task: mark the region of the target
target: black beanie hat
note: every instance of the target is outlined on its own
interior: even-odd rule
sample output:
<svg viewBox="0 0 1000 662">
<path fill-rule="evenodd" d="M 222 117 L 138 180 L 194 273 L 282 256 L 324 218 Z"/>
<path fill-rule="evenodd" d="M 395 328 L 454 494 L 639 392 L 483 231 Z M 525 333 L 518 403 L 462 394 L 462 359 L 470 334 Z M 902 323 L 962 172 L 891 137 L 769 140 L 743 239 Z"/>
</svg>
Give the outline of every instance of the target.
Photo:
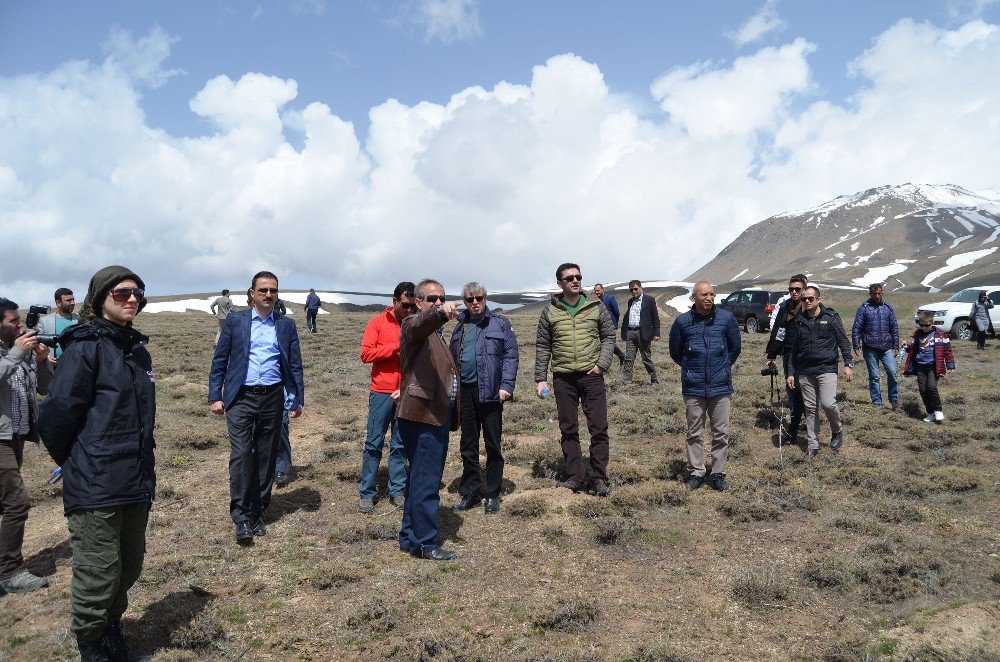
<svg viewBox="0 0 1000 662">
<path fill-rule="evenodd" d="M 118 284 L 126 280 L 134 280 L 139 288 L 146 289 L 143 280 L 131 270 L 124 266 L 112 265 L 99 270 L 91 279 L 83 306 L 81 315 L 85 320 L 103 316 L 103 304 L 109 292 Z M 144 307 L 146 302 L 145 297 L 139 304 L 139 312 Z"/>
</svg>

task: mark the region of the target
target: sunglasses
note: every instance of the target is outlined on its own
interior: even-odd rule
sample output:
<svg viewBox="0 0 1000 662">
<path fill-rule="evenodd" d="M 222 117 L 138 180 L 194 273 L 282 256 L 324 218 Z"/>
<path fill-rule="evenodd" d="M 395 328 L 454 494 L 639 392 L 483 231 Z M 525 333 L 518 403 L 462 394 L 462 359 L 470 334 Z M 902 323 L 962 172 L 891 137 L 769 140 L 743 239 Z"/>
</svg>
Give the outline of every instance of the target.
<svg viewBox="0 0 1000 662">
<path fill-rule="evenodd" d="M 639 291 L 641 289 L 637 287 L 632 287 L 634 288 L 630 288 L 630 291 L 635 292 Z"/>
<path fill-rule="evenodd" d="M 463 299 L 468 304 L 475 302 L 478 303 L 485 301 L 486 298 L 485 295 L 480 296 L 468 296 Z"/>
<path fill-rule="evenodd" d="M 817 297 L 811 296 L 804 296 L 803 298 L 802 296 L 802 301 L 807 302 L 811 302 L 817 300 Z"/>
<path fill-rule="evenodd" d="M 803 288 L 801 287 L 788 287 L 788 291 L 791 292 L 799 292 L 803 290 Z"/>
<path fill-rule="evenodd" d="M 124 303 L 128 301 L 134 295 L 137 301 L 141 301 L 144 297 L 144 290 L 139 288 L 119 288 L 113 290 L 109 293 L 113 300 L 118 303 Z"/>
<path fill-rule="evenodd" d="M 445 295 L 428 295 L 424 297 L 423 296 L 423 300 L 433 304 L 439 301 L 443 303 L 445 302 Z"/>
<path fill-rule="evenodd" d="M 582 282 L 582 274 L 578 274 L 574 275 L 570 275 L 561 279 L 565 282 L 571 282 L 575 281 Z"/>
<path fill-rule="evenodd" d="M 931 328 L 935 325 L 932 323 L 926 324 L 922 323 L 918 325 L 921 328 Z"/>
<path fill-rule="evenodd" d="M 263 295 L 270 294 L 276 295 L 278 292 L 278 288 L 256 288 L 256 292 Z"/>
<path fill-rule="evenodd" d="M 410 311 L 416 310 L 417 307 L 415 303 L 412 303 L 400 302 L 400 306 L 405 310 Z"/>
</svg>

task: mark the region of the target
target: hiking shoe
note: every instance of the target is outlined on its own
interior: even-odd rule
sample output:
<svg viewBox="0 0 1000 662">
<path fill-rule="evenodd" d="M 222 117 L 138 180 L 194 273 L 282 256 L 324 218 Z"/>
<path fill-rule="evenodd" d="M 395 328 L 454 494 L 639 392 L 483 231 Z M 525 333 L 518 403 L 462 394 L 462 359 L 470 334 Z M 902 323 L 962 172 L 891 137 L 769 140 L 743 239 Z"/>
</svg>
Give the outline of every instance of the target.
<svg viewBox="0 0 1000 662">
<path fill-rule="evenodd" d="M 704 477 L 698 476 L 692 476 L 685 484 L 686 489 L 693 491 L 699 489 L 702 485 L 704 481 Z"/>
<path fill-rule="evenodd" d="M 594 492 L 596 496 L 601 497 L 608 497 L 611 491 L 610 487 L 606 481 L 602 480 L 596 480 L 594 487 Z"/>
<path fill-rule="evenodd" d="M 290 482 L 290 477 L 288 473 L 282 472 L 276 472 L 275 474 L 274 483 L 276 487 L 283 487 L 287 486 Z"/>
<path fill-rule="evenodd" d="M 944 420 L 945 418 L 943 411 L 939 410 L 933 413 L 934 421 L 936 422 L 940 422 Z"/>
<path fill-rule="evenodd" d="M 398 509 L 403 509 L 405 504 L 405 497 L 402 495 L 395 496 L 390 496 L 390 503 Z"/>
<path fill-rule="evenodd" d="M 48 580 L 44 577 L 39 577 L 34 575 L 28 571 L 25 570 L 16 575 L 0 582 L 0 590 L 4 593 L 28 593 L 48 586 Z"/>
<path fill-rule="evenodd" d="M 935 415 L 932 411 L 932 413 L 930 413 L 922 419 L 924 422 L 931 423 L 935 421 Z"/>
<path fill-rule="evenodd" d="M 808 457 L 810 458 L 814 458 L 818 456 L 819 452 L 819 448 L 812 448 L 808 449 Z"/>
<path fill-rule="evenodd" d="M 374 504 L 372 499 L 366 499 L 362 498 L 359 501 L 358 511 L 363 514 L 371 513 L 374 509 Z"/>
<path fill-rule="evenodd" d="M 725 475 L 720 473 L 713 473 L 710 478 L 711 486 L 717 491 L 723 492 L 726 491 Z"/>
<path fill-rule="evenodd" d="M 267 529 L 263 517 L 261 517 L 252 524 L 252 532 L 254 536 L 261 537 L 265 537 L 267 534 Z"/>
<path fill-rule="evenodd" d="M 109 622 L 100 640 L 108 654 L 108 658 L 113 661 L 142 662 L 147 662 L 153 658 L 150 656 L 136 655 L 130 650 L 123 637 L 121 623 L 119 620 L 113 622 Z"/>
<path fill-rule="evenodd" d="M 891 410 L 894 411 L 898 411 L 899 407 L 900 406 L 898 402 L 892 402 L 890 405 Z"/>
<path fill-rule="evenodd" d="M 844 433 L 842 428 L 841 430 L 833 434 L 830 444 L 831 450 L 837 451 L 841 448 L 844 442 Z"/>
<path fill-rule="evenodd" d="M 564 480 L 566 481 L 557 482 L 555 486 L 556 487 L 570 490 L 575 493 L 580 490 L 580 485 L 576 481 L 570 480 Z"/>
</svg>

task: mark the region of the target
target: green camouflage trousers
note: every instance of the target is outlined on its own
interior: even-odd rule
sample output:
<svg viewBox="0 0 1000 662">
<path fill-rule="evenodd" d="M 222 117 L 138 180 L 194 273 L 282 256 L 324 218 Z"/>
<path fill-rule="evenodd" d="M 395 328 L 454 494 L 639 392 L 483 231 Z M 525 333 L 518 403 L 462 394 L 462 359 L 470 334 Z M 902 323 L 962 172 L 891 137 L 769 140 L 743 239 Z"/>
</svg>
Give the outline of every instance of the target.
<svg viewBox="0 0 1000 662">
<path fill-rule="evenodd" d="M 102 509 L 76 511 L 67 516 L 73 562 L 71 589 L 72 632 L 82 641 L 92 641 L 100 637 L 109 622 L 120 620 L 128 605 L 127 592 L 140 576 L 145 552 L 145 536 L 150 504 L 141 503 Z"/>
</svg>

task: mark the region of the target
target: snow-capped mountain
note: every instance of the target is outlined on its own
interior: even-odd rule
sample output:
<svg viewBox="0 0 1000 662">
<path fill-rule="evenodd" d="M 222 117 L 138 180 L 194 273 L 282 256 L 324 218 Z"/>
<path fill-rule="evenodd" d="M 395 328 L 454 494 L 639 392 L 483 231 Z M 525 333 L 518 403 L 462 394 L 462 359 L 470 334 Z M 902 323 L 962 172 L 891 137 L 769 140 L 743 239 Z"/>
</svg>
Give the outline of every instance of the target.
<svg viewBox="0 0 1000 662">
<path fill-rule="evenodd" d="M 883 281 L 887 290 L 957 290 L 966 285 L 1000 282 L 1000 187 L 976 193 L 954 185 L 910 184 L 883 186 L 840 197 L 810 209 L 780 213 L 752 226 L 703 267 L 686 280 L 708 279 L 718 284 L 751 281 L 783 281 L 796 272 L 808 273 L 813 281 L 832 284 L 862 286 Z"/>
</svg>

